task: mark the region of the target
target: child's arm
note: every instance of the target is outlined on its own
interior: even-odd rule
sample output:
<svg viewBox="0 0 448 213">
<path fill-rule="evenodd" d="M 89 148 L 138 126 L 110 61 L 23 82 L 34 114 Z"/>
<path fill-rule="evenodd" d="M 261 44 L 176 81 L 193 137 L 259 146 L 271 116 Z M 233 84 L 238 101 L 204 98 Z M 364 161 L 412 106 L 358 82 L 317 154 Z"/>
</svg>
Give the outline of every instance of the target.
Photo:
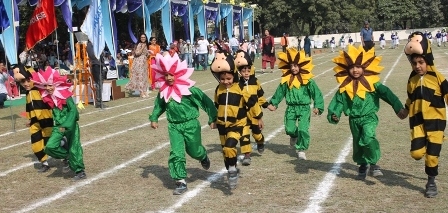
<svg viewBox="0 0 448 213">
<path fill-rule="evenodd" d="M 400 111 L 404 108 L 398 97 L 386 86 L 380 83 L 376 83 L 375 85 L 376 91 L 381 99 L 390 105 L 391 105 L 397 115 L 401 112 L 403 111 Z"/>
<path fill-rule="evenodd" d="M 206 112 L 209 117 L 209 119 L 208 124 L 211 125 L 211 124 L 216 122 L 217 118 L 217 110 L 213 101 L 203 92 L 200 89 L 193 87 L 189 90 L 193 93 L 192 94 L 193 98 L 200 101 L 200 105 L 199 107 Z"/>
<path fill-rule="evenodd" d="M 274 94 L 270 100 L 269 103 L 271 106 L 268 107 L 274 106 L 273 107 L 277 108 L 279 103 L 280 103 L 285 96 L 287 88 L 287 84 L 280 84 L 277 88 Z"/>
<path fill-rule="evenodd" d="M 257 88 L 258 103 L 259 105 L 264 108 L 267 108 L 269 104 L 264 96 L 264 91 L 261 86 L 261 85 L 257 79 L 257 83 L 258 89 Z"/>
<path fill-rule="evenodd" d="M 164 113 L 166 109 L 166 104 L 162 98 L 160 96 L 160 91 L 154 102 L 154 106 L 153 111 L 149 116 L 149 120 L 151 121 L 151 127 L 155 129 L 158 128 L 158 119 L 160 116 L 160 115 Z"/>
<path fill-rule="evenodd" d="M 337 124 L 342 113 L 344 106 L 345 99 L 345 95 L 344 94 L 337 91 L 333 98 L 328 107 L 328 112 L 327 119 L 330 123 L 335 124 Z"/>
<path fill-rule="evenodd" d="M 69 129 L 75 125 L 79 116 L 79 114 L 76 106 L 74 103 L 73 99 L 70 97 L 66 99 L 66 106 L 68 110 L 65 121 L 61 125 L 60 127 L 67 129 Z"/>
<path fill-rule="evenodd" d="M 308 87 L 311 95 L 314 102 L 314 113 L 317 114 L 321 115 L 323 113 L 324 109 L 324 101 L 321 90 L 318 87 L 314 80 L 310 80 L 309 83 Z"/>
</svg>

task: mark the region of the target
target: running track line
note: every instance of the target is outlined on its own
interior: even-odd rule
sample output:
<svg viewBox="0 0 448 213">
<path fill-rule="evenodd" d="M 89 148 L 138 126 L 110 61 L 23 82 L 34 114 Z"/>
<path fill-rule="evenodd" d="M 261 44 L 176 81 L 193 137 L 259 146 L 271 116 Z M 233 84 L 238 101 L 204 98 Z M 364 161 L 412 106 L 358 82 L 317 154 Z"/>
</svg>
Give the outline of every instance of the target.
<svg viewBox="0 0 448 213">
<path fill-rule="evenodd" d="M 137 129 L 145 127 L 151 124 L 148 122 L 137 126 L 110 134 L 107 135 L 87 142 L 82 143 L 82 147 L 88 146 L 89 145 L 121 134 Z M 24 163 L 20 165 L 0 173 L 0 177 L 2 177 L 6 176 L 11 173 L 19 170 L 33 165 L 39 161 L 31 161 L 33 162 Z M 262 85 L 268 83 L 279 80 L 281 78 L 277 78 L 266 82 L 263 82 Z M 166 119 L 166 116 L 159 118 L 159 121 L 162 120 Z M 215 89 L 213 88 L 209 88 L 211 89 L 203 90 L 204 92 L 210 90 Z"/>
<path fill-rule="evenodd" d="M 312 196 L 309 199 L 310 202 L 307 207 L 302 213 L 313 213 L 320 212 L 321 208 L 320 204 L 324 202 L 328 197 L 335 180 L 341 169 L 341 164 L 344 163 L 347 156 L 352 149 L 352 135 L 347 140 L 347 141 L 337 158 L 330 171 L 326 173 L 323 180 L 319 184 L 318 188 L 314 192 Z M 401 58 L 402 54 L 401 53 L 395 62 L 383 81 L 384 85 L 388 78 L 395 68 Z"/>
<path fill-rule="evenodd" d="M 149 99 L 144 99 L 127 103 L 115 106 L 105 108 L 102 110 L 94 110 L 90 112 L 79 114 L 82 115 L 87 115 L 99 112 L 102 112 L 104 110 L 110 110 L 116 108 L 133 104 L 149 100 L 156 97 L 152 97 Z M 30 129 L 28 128 L 22 128 L 24 129 L 15 130 L 17 131 L 13 132 L 12 131 L 1 134 L 0 133 L 0 137 L 6 136 L 14 133 Z M 213 82 L 214 81 L 212 81 L 208 82 L 197 86 L 201 86 L 209 84 Z"/>
<path fill-rule="evenodd" d="M 196 186 L 193 190 L 189 191 L 184 195 L 182 196 L 180 200 L 170 207 L 164 210 L 158 212 L 163 213 L 170 213 L 175 212 L 176 209 L 181 208 L 183 204 L 187 202 L 199 194 L 200 191 L 211 184 L 212 182 L 216 182 L 223 175 L 224 175 L 227 170 L 225 168 L 220 171 L 208 177 L 207 180 Z M 284 125 L 281 126 L 281 127 L 277 129 L 269 135 L 268 136 L 265 143 L 268 144 L 271 139 L 273 138 L 284 129 Z M 334 88 L 323 97 L 324 99 L 335 92 L 339 87 L 339 84 L 338 86 Z"/>
</svg>

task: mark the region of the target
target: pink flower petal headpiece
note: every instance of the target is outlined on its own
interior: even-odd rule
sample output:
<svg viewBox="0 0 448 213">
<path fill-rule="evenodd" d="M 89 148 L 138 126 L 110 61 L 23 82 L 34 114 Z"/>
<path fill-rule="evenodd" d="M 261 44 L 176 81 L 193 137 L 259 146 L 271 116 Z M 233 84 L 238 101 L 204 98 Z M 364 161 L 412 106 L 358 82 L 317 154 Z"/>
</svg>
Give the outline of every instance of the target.
<svg viewBox="0 0 448 213">
<path fill-rule="evenodd" d="M 58 71 L 55 70 L 48 66 L 45 71 L 41 70 L 37 72 L 32 73 L 32 80 L 34 84 L 40 91 L 42 96 L 42 100 L 46 103 L 52 108 L 57 107 L 62 110 L 62 105 L 66 103 L 66 99 L 72 96 L 74 94 L 69 90 L 72 84 L 67 81 L 67 76 L 60 76 Z M 47 92 L 45 86 L 48 85 L 54 85 L 55 89 L 52 95 Z"/>
<path fill-rule="evenodd" d="M 168 53 L 164 56 L 157 54 L 155 58 L 155 64 L 152 65 L 152 69 L 155 73 L 155 81 L 160 82 L 160 90 L 161 98 L 164 98 L 167 103 L 171 97 L 173 99 L 180 104 L 182 95 L 191 95 L 189 88 L 196 83 L 188 78 L 193 74 L 194 68 L 188 68 L 186 61 L 180 61 L 176 52 L 172 57 Z M 174 76 L 174 85 L 168 85 L 165 80 L 165 74 L 169 74 Z"/>
</svg>

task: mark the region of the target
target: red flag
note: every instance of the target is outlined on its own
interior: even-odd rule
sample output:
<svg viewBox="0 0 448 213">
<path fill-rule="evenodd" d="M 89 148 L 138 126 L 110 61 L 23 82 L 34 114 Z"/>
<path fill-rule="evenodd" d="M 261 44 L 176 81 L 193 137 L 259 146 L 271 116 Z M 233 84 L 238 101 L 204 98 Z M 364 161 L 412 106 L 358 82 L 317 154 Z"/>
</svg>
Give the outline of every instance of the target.
<svg viewBox="0 0 448 213">
<path fill-rule="evenodd" d="M 54 31 L 57 27 L 57 21 L 55 17 L 54 0 L 40 0 L 31 18 L 29 27 L 26 34 L 26 45 L 29 50 L 38 42 L 44 39 Z"/>
</svg>

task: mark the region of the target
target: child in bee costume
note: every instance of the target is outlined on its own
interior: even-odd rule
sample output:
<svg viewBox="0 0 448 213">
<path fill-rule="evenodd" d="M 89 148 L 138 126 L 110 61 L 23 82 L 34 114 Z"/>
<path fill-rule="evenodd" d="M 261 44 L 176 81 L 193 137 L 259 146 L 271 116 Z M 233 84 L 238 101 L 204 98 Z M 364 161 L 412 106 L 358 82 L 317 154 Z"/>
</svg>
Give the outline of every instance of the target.
<svg viewBox="0 0 448 213">
<path fill-rule="evenodd" d="M 334 96 L 328 107 L 328 113 L 327 118 L 330 123 L 335 124 L 339 122 L 342 113 L 349 117 L 349 123 L 351 132 L 353 139 L 353 160 L 359 165 L 359 169 L 357 179 L 363 180 L 366 178 L 369 165 L 372 176 L 382 176 L 383 174 L 377 164 L 381 154 L 378 140 L 376 138 L 376 128 L 378 124 L 378 118 L 376 114 L 379 110 L 379 100 L 380 98 L 392 106 L 397 116 L 404 120 L 405 116 L 405 110 L 402 104 L 396 95 L 387 87 L 379 82 L 380 79 L 378 75 L 383 68 L 379 64 L 381 57 L 375 56 L 373 48 L 366 52 L 362 46 L 357 47 L 349 46 L 347 52 L 340 52 L 340 55 L 332 60 L 337 65 L 334 69 L 336 73 L 336 81 L 340 83 L 339 90 Z"/>
<path fill-rule="evenodd" d="M 249 54 L 242 50 L 238 50 L 234 61 L 238 71 L 241 76 L 239 79 L 239 83 L 240 87 L 246 96 L 253 98 L 250 100 L 258 100 L 258 104 L 264 108 L 265 108 L 269 105 L 264 96 L 264 92 L 259 82 L 255 76 L 255 70 L 252 65 L 252 61 Z M 257 150 L 261 155 L 264 151 L 264 137 L 259 127 L 258 120 L 253 118 L 248 113 L 247 124 L 243 130 L 243 135 L 240 140 L 241 151 L 244 155 L 244 159 L 242 161 L 242 165 L 246 165 L 246 166 L 251 164 L 251 160 L 250 156 L 252 149 L 250 142 L 250 130 L 252 130 L 252 135 L 255 140 L 257 144 Z"/>
<path fill-rule="evenodd" d="M 408 97 L 405 106 L 409 113 L 409 121 L 411 132 L 411 154 L 412 158 L 419 160 L 425 157 L 425 172 L 428 176 L 425 194 L 426 197 L 434 197 L 438 194 L 435 178 L 438 174 L 438 158 L 440 154 L 446 123 L 446 104 L 448 101 L 448 83 L 444 76 L 438 72 L 434 65 L 434 59 L 429 40 L 420 32 L 415 32 L 410 35 L 409 40 L 405 47 L 404 51 L 411 63 L 413 69 L 408 79 L 407 90 Z"/>
<path fill-rule="evenodd" d="M 279 66 L 283 73 L 280 84 L 277 88 L 271 100 L 269 101 L 270 105 L 268 108 L 272 111 L 276 110 L 284 97 L 286 100 L 287 107 L 285 111 L 284 122 L 286 134 L 290 136 L 290 145 L 294 147 L 300 160 L 306 160 L 305 151 L 309 148 L 310 138 L 309 131 L 311 112 L 310 106 L 314 101 L 314 107 L 312 111 L 315 115 L 323 113 L 324 107 L 324 100 L 321 92 L 314 80 L 312 80 L 313 75 L 311 72 L 314 66 L 311 57 L 306 57 L 304 51 L 298 51 L 294 48 L 290 48 L 284 53 L 279 53 L 279 57 L 280 61 Z M 298 127 L 296 124 L 298 121 Z"/>
<path fill-rule="evenodd" d="M 50 106 L 45 103 L 44 102 L 38 88 L 34 86 L 33 82 L 31 81 L 34 70 L 30 69 L 26 69 L 22 64 L 18 64 L 13 67 L 14 77 L 15 81 L 20 83 L 20 84 L 26 91 L 26 114 L 28 121 L 30 122 L 26 125 L 30 127 L 31 141 L 31 147 L 37 159 L 43 164 L 39 172 L 46 172 L 51 169 L 47 161 L 48 157 L 44 151 L 46 145 L 51 135 L 53 124 L 52 112 Z"/>
<path fill-rule="evenodd" d="M 211 71 L 214 76 L 220 83 L 216 88 L 214 102 L 218 111 L 217 126 L 223 151 L 224 160 L 225 166 L 228 170 L 229 189 L 233 189 L 237 186 L 239 171 L 236 167 L 237 161 L 237 151 L 236 146 L 243 134 L 243 130 L 247 123 L 247 117 L 253 118 L 258 120 L 258 124 L 261 130 L 263 128 L 262 113 L 261 108 L 256 97 L 248 97 L 243 91 L 239 84 L 239 78 L 238 73 L 235 68 L 234 58 L 227 51 L 219 50 L 215 53 L 215 58 L 211 66 Z"/>
</svg>

